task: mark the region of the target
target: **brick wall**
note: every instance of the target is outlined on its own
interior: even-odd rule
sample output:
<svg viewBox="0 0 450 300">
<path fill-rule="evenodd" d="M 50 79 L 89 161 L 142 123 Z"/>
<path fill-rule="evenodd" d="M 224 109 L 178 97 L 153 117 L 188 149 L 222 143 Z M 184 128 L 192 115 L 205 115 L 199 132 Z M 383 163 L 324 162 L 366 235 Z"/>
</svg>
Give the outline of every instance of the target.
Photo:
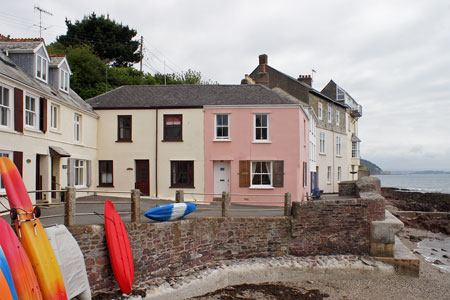
<svg viewBox="0 0 450 300">
<path fill-rule="evenodd" d="M 172 276 L 178 272 L 198 266 L 202 266 L 209 262 L 241 258 L 279 256 L 288 254 L 289 228 L 289 218 L 285 217 L 277 218 L 198 218 L 166 223 L 156 223 L 126 224 L 134 257 L 135 269 L 135 283 L 134 287 L 153 278 Z M 91 288 L 94 293 L 104 290 L 113 289 L 118 289 L 114 279 L 110 265 L 103 226 L 91 225 L 87 226 L 76 226 L 69 228 L 75 238 L 78 242 L 84 255 Z"/>
<path fill-rule="evenodd" d="M 356 199 L 344 200 L 328 200 L 320 201 L 298 202 L 293 204 L 292 237 L 290 244 L 290 253 L 297 256 L 338 254 L 368 254 L 370 249 L 370 222 L 377 220 L 384 220 L 385 206 L 383 198 L 375 200 Z"/>
<path fill-rule="evenodd" d="M 355 196 L 357 195 L 356 182 L 357 181 L 340 181 L 338 185 L 339 196 Z"/>
<path fill-rule="evenodd" d="M 172 222 L 160 223 L 134 223 L 126 225 L 132 247 L 135 265 L 135 280 L 134 288 L 142 288 L 143 284 L 155 278 L 173 276 L 196 266 L 204 266 L 208 263 L 223 260 L 256 257 L 271 257 L 289 254 L 299 255 L 332 254 L 344 253 L 349 254 L 369 254 L 369 227 L 370 221 L 384 218 L 384 201 L 373 200 L 369 201 L 357 199 L 341 201 L 316 201 L 304 203 L 294 203 L 295 218 L 284 217 L 268 218 L 195 218 Z M 108 290 L 118 290 L 110 265 L 103 226 L 90 225 L 69 227 L 84 254 L 89 279 L 93 293 Z"/>
</svg>

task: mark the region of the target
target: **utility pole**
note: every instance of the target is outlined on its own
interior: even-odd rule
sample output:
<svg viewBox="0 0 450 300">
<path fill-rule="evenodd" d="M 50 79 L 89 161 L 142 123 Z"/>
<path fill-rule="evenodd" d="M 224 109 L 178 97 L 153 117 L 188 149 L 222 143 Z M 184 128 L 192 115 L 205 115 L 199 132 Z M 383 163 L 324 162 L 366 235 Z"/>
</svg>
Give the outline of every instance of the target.
<svg viewBox="0 0 450 300">
<path fill-rule="evenodd" d="M 48 11 L 45 10 L 40 8 L 39 6 L 35 6 L 34 9 L 38 10 L 40 14 L 40 21 L 39 25 L 40 33 L 40 38 L 42 38 L 42 29 L 46 30 L 47 29 L 49 28 L 47 27 L 48 28 L 43 28 L 42 23 L 42 13 L 49 14 L 47 15 L 53 16 L 53 14 Z"/>
<path fill-rule="evenodd" d="M 140 51 L 140 72 L 142 72 L 143 51 L 143 36 L 141 36 Z"/>
</svg>

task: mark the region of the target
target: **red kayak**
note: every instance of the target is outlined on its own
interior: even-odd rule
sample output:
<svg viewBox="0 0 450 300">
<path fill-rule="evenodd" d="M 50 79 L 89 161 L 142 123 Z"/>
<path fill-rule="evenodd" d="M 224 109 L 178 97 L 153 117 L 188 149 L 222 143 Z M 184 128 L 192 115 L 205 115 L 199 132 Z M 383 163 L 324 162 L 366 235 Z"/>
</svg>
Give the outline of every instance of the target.
<svg viewBox="0 0 450 300">
<path fill-rule="evenodd" d="M 129 295 L 132 291 L 132 287 L 134 279 L 134 263 L 130 244 L 127 232 L 123 223 L 112 202 L 107 200 L 106 199 L 104 210 L 105 227 L 106 237 L 112 267 L 115 277 L 122 292 Z"/>
</svg>

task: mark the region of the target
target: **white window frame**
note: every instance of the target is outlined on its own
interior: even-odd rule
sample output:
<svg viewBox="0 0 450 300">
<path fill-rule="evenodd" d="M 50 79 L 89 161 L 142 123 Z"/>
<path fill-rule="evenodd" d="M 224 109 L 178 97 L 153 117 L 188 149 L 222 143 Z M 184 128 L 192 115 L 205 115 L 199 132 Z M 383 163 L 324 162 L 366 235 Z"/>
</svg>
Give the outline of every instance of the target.
<svg viewBox="0 0 450 300">
<path fill-rule="evenodd" d="M 81 142 L 81 127 L 82 117 L 80 114 L 76 113 L 74 115 L 74 140 L 77 142 Z"/>
<path fill-rule="evenodd" d="M 340 113 L 337 109 L 336 111 L 336 125 L 339 126 L 340 120 Z"/>
<path fill-rule="evenodd" d="M 85 187 L 86 185 L 86 181 L 85 183 L 86 177 L 86 160 L 76 159 L 74 161 L 74 183 L 75 187 Z"/>
<path fill-rule="evenodd" d="M 45 82 L 47 82 L 48 78 L 48 62 L 46 58 L 38 54 L 36 54 L 36 78 Z M 39 72 L 40 70 L 40 74 L 38 74 Z"/>
<path fill-rule="evenodd" d="M 60 113 L 60 106 L 53 103 L 51 103 L 50 110 L 50 128 L 54 130 L 58 130 L 59 129 Z"/>
<path fill-rule="evenodd" d="M 272 161 L 251 161 L 250 167 L 251 171 L 250 182 L 250 188 L 273 188 L 273 165 Z M 253 176 L 256 175 L 265 175 L 263 174 L 268 174 L 270 179 L 270 183 L 269 185 L 265 184 L 253 184 Z M 270 168 L 269 173 L 257 173 L 253 171 L 254 169 L 253 165 L 259 163 L 269 163 L 270 165 L 269 170 Z"/>
<path fill-rule="evenodd" d="M 345 91 L 338 87 L 337 86 L 336 93 L 336 99 L 339 101 L 344 101 L 346 100 Z"/>
<path fill-rule="evenodd" d="M 0 150 L 0 157 L 7 157 L 11 159 L 12 161 L 13 159 L 13 152 L 11 151 L 4 150 Z M 2 194 L 6 193 L 4 188 L 2 188 L 2 180 L 0 175 L 0 191 Z"/>
<path fill-rule="evenodd" d="M 69 92 L 69 84 L 70 80 L 69 73 L 66 71 L 62 69 L 60 69 L 60 80 L 59 89 L 67 93 Z"/>
<path fill-rule="evenodd" d="M 1 86 L 0 84 L 0 128 L 11 128 L 11 124 L 12 124 L 11 120 L 11 116 L 13 109 L 12 110 L 14 101 L 14 99 L 11 99 L 12 93 L 11 94 L 12 89 L 8 86 L 2 84 Z M 8 99 L 8 105 L 4 105 L 4 99 L 5 91 L 7 91 Z M 3 111 L 7 111 L 5 112 L 6 120 L 6 124 L 2 124 L 3 120 L 2 115 L 3 117 Z"/>
<path fill-rule="evenodd" d="M 332 111 L 331 106 L 328 106 L 328 113 L 327 115 L 328 119 L 328 123 L 331 123 L 332 121 Z"/>
<path fill-rule="evenodd" d="M 321 102 L 318 102 L 318 119 L 321 120 L 323 119 L 323 106 Z"/>
<path fill-rule="evenodd" d="M 318 153 L 322 154 L 325 154 L 326 150 L 326 137 L 325 132 L 320 132 L 320 150 L 319 148 L 320 152 Z"/>
<path fill-rule="evenodd" d="M 331 183 L 331 166 L 328 166 L 327 171 L 327 183 Z"/>
<path fill-rule="evenodd" d="M 342 147 L 341 138 L 340 136 L 336 136 L 336 156 L 341 156 L 342 154 Z"/>
<path fill-rule="evenodd" d="M 342 179 L 342 170 L 341 166 L 338 166 L 337 173 L 337 180 L 339 183 Z"/>
<path fill-rule="evenodd" d="M 253 117 L 254 130 L 254 138 L 253 142 L 256 143 L 263 143 L 270 142 L 270 114 L 268 113 L 255 113 Z M 256 126 L 256 120 L 258 115 L 265 115 L 267 120 L 267 122 L 266 126 Z M 257 135 L 256 133 L 258 128 L 262 128 L 260 129 L 266 128 L 267 130 L 267 138 L 265 139 L 257 139 Z"/>
<path fill-rule="evenodd" d="M 360 149 L 359 147 L 360 143 L 356 141 L 355 141 L 353 142 L 352 143 L 352 158 L 359 158 L 360 156 Z"/>
<path fill-rule="evenodd" d="M 38 129 L 39 127 L 39 98 L 36 96 L 27 93 L 25 96 L 24 107 L 24 119 L 25 127 L 34 129 Z M 31 107 L 27 108 L 28 100 L 30 100 L 30 106 L 31 104 L 31 100 L 34 99 L 34 110 L 31 110 Z M 31 119 L 33 124 L 29 124 Z"/>
<path fill-rule="evenodd" d="M 214 115 L 214 140 L 217 141 L 230 141 L 230 114 L 228 113 L 218 113 Z M 228 136 L 217 136 L 217 130 L 219 127 L 222 128 L 228 128 Z M 227 118 L 227 125 L 218 125 L 218 124 L 217 120 L 219 116 L 226 116 Z"/>
</svg>

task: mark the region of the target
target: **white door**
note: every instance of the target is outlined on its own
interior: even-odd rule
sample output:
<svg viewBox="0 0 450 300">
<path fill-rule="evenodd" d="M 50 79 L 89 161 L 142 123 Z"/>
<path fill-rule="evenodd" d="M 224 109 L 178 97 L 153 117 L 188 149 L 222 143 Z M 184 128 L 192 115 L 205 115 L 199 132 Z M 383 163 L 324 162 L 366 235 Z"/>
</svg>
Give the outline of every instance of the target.
<svg viewBox="0 0 450 300">
<path fill-rule="evenodd" d="M 230 192 L 230 162 L 216 161 L 214 163 L 214 189 L 215 197 L 221 197 L 218 195 L 221 195 L 223 191 Z"/>
</svg>

